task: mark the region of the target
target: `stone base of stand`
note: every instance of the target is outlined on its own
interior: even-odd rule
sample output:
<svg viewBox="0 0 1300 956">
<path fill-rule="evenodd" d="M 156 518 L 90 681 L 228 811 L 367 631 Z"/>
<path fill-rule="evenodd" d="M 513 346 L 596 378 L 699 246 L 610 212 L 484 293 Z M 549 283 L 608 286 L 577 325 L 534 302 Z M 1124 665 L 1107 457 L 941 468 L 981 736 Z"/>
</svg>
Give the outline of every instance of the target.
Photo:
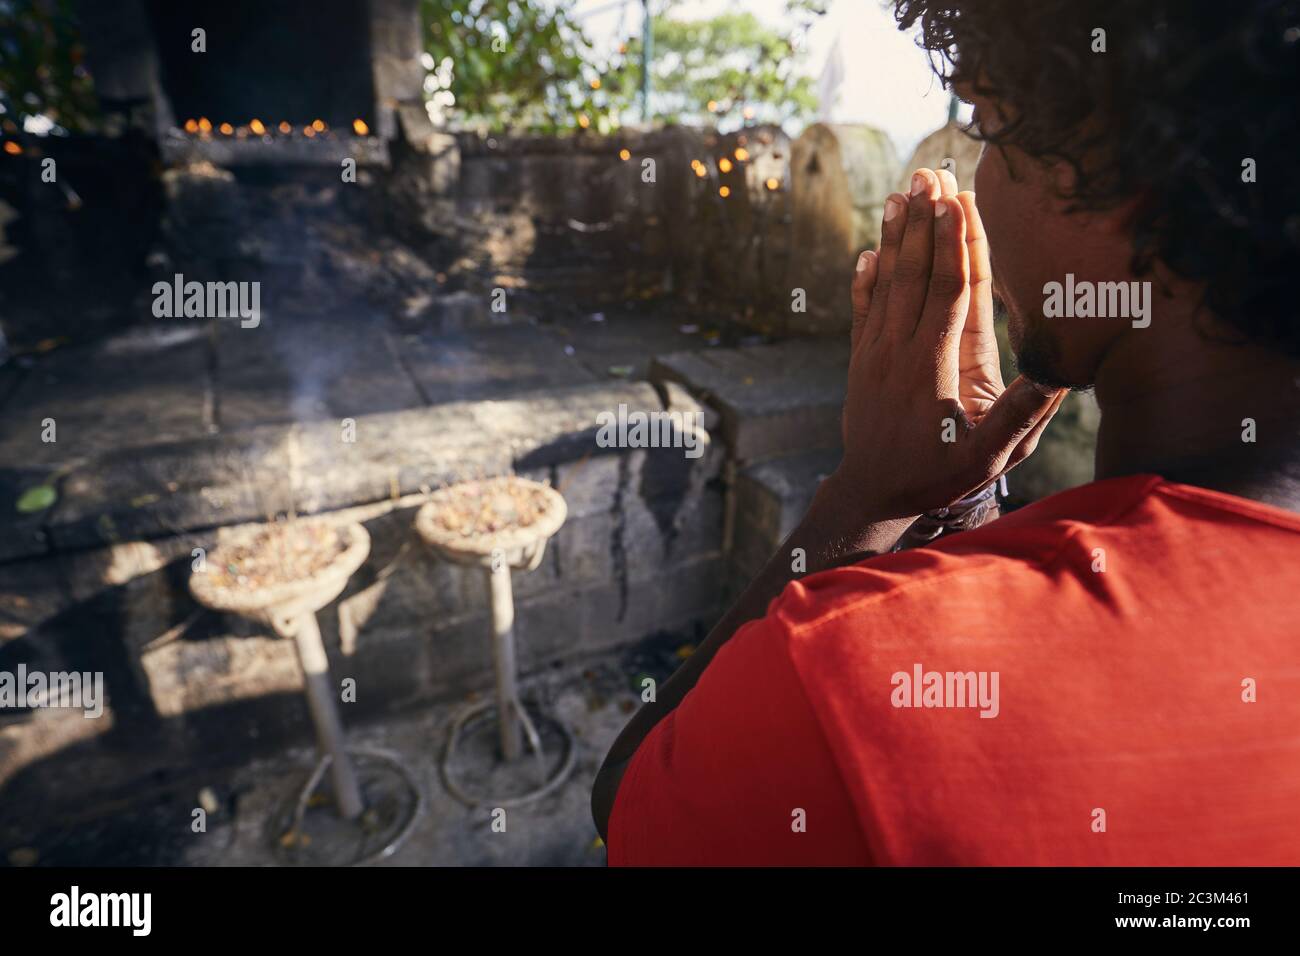
<svg viewBox="0 0 1300 956">
<path fill-rule="evenodd" d="M 301 788 L 295 790 L 276 810 L 267 826 L 267 838 L 278 861 L 286 865 L 317 866 L 349 866 L 372 862 L 393 854 L 409 835 L 423 810 L 423 798 L 415 779 L 395 754 L 373 749 L 350 748 L 346 751 L 354 767 L 366 808 L 357 820 L 348 821 L 340 816 L 323 784 L 329 769 L 330 757 L 322 757 Z"/>
<path fill-rule="evenodd" d="M 494 699 L 464 709 L 452 724 L 440 768 L 444 786 L 457 799 L 469 806 L 515 807 L 539 800 L 558 789 L 572 772 L 576 763 L 576 742 L 565 724 L 533 707 L 525 707 L 523 727 L 525 741 L 523 755 L 514 761 L 503 761 L 499 747 L 500 736 L 497 721 L 498 705 Z"/>
</svg>

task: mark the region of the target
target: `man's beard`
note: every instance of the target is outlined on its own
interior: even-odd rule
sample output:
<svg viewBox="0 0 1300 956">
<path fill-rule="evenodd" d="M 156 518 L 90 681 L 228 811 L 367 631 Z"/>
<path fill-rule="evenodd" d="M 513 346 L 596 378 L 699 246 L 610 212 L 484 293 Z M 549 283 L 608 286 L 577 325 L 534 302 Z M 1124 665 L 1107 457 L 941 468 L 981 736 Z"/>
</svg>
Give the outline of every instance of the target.
<svg viewBox="0 0 1300 956">
<path fill-rule="evenodd" d="M 1016 321 L 1011 318 L 1003 301 L 994 296 L 995 319 L 1007 318 L 1008 334 L 1016 365 L 1021 374 L 1039 384 L 1052 388 L 1084 388 L 1091 384 L 1071 381 L 1062 370 L 1060 342 L 1050 322 L 1041 316 L 1035 321 Z"/>
</svg>

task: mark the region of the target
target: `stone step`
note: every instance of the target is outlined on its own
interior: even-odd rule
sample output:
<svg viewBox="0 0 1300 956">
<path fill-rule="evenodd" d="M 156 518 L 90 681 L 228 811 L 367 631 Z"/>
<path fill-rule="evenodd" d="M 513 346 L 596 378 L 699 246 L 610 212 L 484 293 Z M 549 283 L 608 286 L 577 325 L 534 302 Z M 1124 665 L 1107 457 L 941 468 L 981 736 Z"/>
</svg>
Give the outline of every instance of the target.
<svg viewBox="0 0 1300 956">
<path fill-rule="evenodd" d="M 836 450 L 820 450 L 800 453 L 752 464 L 738 471 L 734 488 L 735 528 L 730 560 L 733 586 L 741 589 L 761 570 L 804 515 L 820 482 L 831 473 L 838 464 L 840 453 Z"/>
<path fill-rule="evenodd" d="M 459 402 L 359 416 L 349 424 L 329 419 L 301 424 L 262 426 L 145 448 L 121 448 L 69 466 L 58 486 L 59 500 L 39 517 L 41 535 L 29 526 L 31 519 L 10 509 L 0 519 L 14 534 L 10 558 L 167 536 L 289 513 L 308 514 L 400 497 L 447 482 L 510 471 L 553 470 L 558 483 L 569 468 L 607 477 L 582 493 L 608 496 L 614 486 L 607 476 L 613 460 L 628 455 L 633 479 L 641 482 L 640 464 L 651 452 L 632 449 L 604 449 L 597 447 L 598 416 L 625 405 L 634 410 L 657 411 L 666 407 L 658 391 L 648 383 L 610 382 L 545 389 L 493 400 Z M 651 479 L 657 498 L 666 488 L 664 475 L 679 483 L 708 481 L 719 469 L 722 446 L 709 444 L 702 459 L 683 459 L 681 449 L 654 451 L 655 459 L 681 457 L 683 468 L 657 469 Z M 672 410 L 687 411 L 700 408 L 683 390 L 669 390 Z"/>
<path fill-rule="evenodd" d="M 845 392 L 849 344 L 847 338 L 801 339 L 774 344 L 674 353 L 657 357 L 651 365 L 650 380 L 681 382 L 696 398 L 717 410 L 721 418 L 721 433 L 732 458 L 745 462 L 818 449 L 834 449 L 840 446 L 840 418 Z"/>
<path fill-rule="evenodd" d="M 245 328 L 236 320 L 214 322 L 216 405 L 215 417 L 221 430 L 241 429 L 264 424 L 331 420 L 337 425 L 342 419 L 417 407 L 425 403 L 389 339 L 384 316 L 366 307 L 336 308 L 326 311 L 299 312 L 281 308 L 267 309 L 256 327 Z"/>
<path fill-rule="evenodd" d="M 208 433 L 207 405 L 208 393 L 206 337 L 200 324 L 180 319 L 174 323 L 153 323 L 92 345 L 67 347 L 43 356 L 24 375 L 5 401 L 0 421 L 0 462 L 55 470 L 117 448 L 157 444 L 198 437 Z M 46 420 L 53 421 L 53 431 L 47 430 Z"/>
<path fill-rule="evenodd" d="M 532 325 L 521 324 L 473 328 L 432 335 L 405 335 L 395 340 L 404 364 L 426 401 L 432 404 L 508 397 L 526 392 L 550 388 L 562 388 L 599 380 L 567 351 L 563 340 Z"/>
</svg>

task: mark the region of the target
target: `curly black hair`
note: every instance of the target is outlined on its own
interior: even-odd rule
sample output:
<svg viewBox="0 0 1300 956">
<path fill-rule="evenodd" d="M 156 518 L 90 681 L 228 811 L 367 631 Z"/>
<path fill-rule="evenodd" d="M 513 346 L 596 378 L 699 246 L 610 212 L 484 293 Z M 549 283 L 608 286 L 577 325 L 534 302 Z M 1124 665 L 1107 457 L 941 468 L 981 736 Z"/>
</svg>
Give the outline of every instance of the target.
<svg viewBox="0 0 1300 956">
<path fill-rule="evenodd" d="M 1296 286 L 1300 267 L 1300 1 L 1279 0 L 894 0 L 896 17 L 903 30 L 920 24 L 920 39 L 946 83 L 967 86 L 996 103 L 1008 122 L 992 134 L 972 133 L 992 145 L 1012 146 L 1037 160 L 1069 163 L 1076 178 L 1066 197 L 1075 208 L 1102 209 L 1133 200 L 1134 273 L 1144 275 L 1157 259 L 1177 275 L 1204 283 L 1208 308 L 1242 337 L 1300 358 L 1300 320 L 1297 316 Z M 1253 160 L 1258 182 L 1244 182 L 1247 160 Z M 1105 52 L 1093 52 L 1098 30 L 1104 30 Z"/>
</svg>

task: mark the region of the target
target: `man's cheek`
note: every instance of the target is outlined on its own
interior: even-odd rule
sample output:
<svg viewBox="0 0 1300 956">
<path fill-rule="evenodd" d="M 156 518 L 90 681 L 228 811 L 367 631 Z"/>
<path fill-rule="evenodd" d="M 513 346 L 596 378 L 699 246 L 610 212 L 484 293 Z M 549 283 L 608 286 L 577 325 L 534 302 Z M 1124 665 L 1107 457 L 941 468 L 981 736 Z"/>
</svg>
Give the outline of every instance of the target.
<svg viewBox="0 0 1300 956">
<path fill-rule="evenodd" d="M 983 150 L 973 178 L 976 200 L 982 224 L 990 245 L 990 254 L 996 262 L 999 250 L 996 242 L 1002 217 L 1002 204 L 1005 198 L 1005 185 L 994 166 L 995 162 L 990 155 L 990 151 L 986 146 Z"/>
<path fill-rule="evenodd" d="M 1024 325 L 1020 318 L 1007 312 L 1005 318 L 1009 343 L 1012 349 L 1013 354 L 1018 356 L 1022 350 L 1024 339 Z"/>
</svg>

